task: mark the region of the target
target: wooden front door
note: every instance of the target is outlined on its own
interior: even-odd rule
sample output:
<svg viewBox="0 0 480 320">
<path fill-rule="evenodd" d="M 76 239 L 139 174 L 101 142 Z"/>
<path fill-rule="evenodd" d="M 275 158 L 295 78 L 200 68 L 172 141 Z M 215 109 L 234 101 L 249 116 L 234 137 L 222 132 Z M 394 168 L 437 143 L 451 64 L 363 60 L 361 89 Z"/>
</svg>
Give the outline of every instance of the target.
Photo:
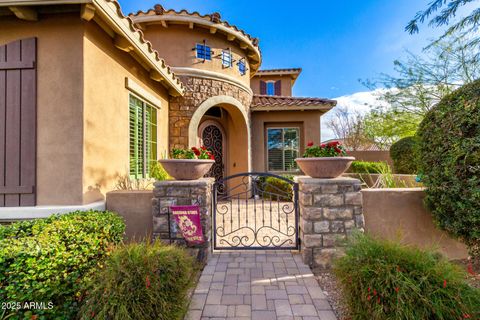
<svg viewBox="0 0 480 320">
<path fill-rule="evenodd" d="M 36 174 L 36 38 L 30 38 L 9 43 L 0 47 L 0 185 L 0 207 L 32 206 L 36 204 L 35 190 Z"/>
</svg>

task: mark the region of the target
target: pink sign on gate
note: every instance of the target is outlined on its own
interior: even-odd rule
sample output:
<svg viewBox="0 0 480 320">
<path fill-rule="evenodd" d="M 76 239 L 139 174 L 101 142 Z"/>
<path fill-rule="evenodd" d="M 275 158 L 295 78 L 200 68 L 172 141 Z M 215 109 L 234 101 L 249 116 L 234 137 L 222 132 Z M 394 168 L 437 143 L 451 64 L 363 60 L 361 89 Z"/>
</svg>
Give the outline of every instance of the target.
<svg viewBox="0 0 480 320">
<path fill-rule="evenodd" d="M 195 205 L 189 206 L 171 206 L 170 208 L 174 216 L 176 222 L 181 232 L 187 243 L 192 244 L 201 244 L 205 242 L 203 235 L 200 216 L 200 211 L 199 206 Z"/>
</svg>

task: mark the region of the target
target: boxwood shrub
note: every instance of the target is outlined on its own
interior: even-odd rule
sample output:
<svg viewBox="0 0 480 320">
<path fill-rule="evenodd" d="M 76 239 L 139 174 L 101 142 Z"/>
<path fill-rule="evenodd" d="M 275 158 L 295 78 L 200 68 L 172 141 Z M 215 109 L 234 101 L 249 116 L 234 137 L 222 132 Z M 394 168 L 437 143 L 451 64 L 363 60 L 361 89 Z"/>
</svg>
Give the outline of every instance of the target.
<svg viewBox="0 0 480 320">
<path fill-rule="evenodd" d="M 81 284 L 92 269 L 97 267 L 108 253 L 112 245 L 122 240 L 125 228 L 122 218 L 111 212 L 102 212 L 88 211 L 54 216 L 44 219 L 15 223 L 8 226 L 0 226 L 0 301 L 10 304 L 10 308 L 6 312 L 7 319 L 73 319 L 78 311 L 79 300 L 81 296 Z M 24 303 L 36 302 L 42 304 L 46 308 L 39 310 L 26 309 Z"/>
<path fill-rule="evenodd" d="M 263 198 L 267 199 L 283 201 L 293 201 L 293 184 L 281 179 L 274 177 L 270 176 L 264 178 L 261 189 L 266 192 L 263 194 Z M 292 175 L 283 175 L 281 176 L 293 182 L 294 176 Z"/>
<path fill-rule="evenodd" d="M 480 257 L 480 79 L 470 84 L 464 86 L 447 96 L 431 110 L 427 114 L 425 118 L 421 123 L 417 134 L 419 138 L 419 156 L 420 170 L 423 174 L 422 181 L 427 188 L 426 193 L 426 203 L 431 210 L 440 227 L 465 241 L 474 257 Z"/>
<path fill-rule="evenodd" d="M 185 250 L 175 246 L 164 245 L 159 242 L 135 243 L 118 246 L 107 259 L 104 267 L 98 270 L 85 287 L 87 292 L 79 317 L 84 320 L 89 319 L 133 320 L 144 319 L 174 320 L 183 318 L 187 305 L 187 291 L 195 282 L 196 266 L 194 260 Z"/>
<path fill-rule="evenodd" d="M 428 319 L 448 320 L 461 319 L 478 319 L 480 315 L 480 290 L 469 286 L 465 281 L 465 274 L 461 268 L 448 262 L 438 254 L 409 247 L 403 246 L 397 243 L 373 239 L 365 235 L 357 234 L 352 239 L 345 256 L 336 261 L 334 271 L 343 289 L 343 296 L 351 314 L 352 319 L 378 320 L 391 319 L 405 320 Z"/>
<path fill-rule="evenodd" d="M 383 169 L 387 164 L 384 162 L 379 162 L 357 161 L 353 161 L 348 171 L 350 173 L 358 173 L 375 174 L 379 174 L 386 170 Z"/>
<path fill-rule="evenodd" d="M 418 170 L 417 155 L 418 138 L 414 136 L 410 137 L 406 137 L 399 140 L 391 146 L 390 151 L 390 155 L 393 161 L 394 165 L 394 169 L 395 173 L 402 174 L 416 174 Z"/>
</svg>

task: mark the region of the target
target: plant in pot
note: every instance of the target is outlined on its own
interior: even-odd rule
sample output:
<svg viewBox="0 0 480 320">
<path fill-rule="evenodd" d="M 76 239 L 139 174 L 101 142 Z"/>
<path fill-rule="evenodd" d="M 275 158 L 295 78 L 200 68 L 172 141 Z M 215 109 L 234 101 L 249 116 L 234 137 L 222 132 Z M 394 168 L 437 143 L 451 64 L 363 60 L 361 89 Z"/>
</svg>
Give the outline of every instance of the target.
<svg viewBox="0 0 480 320">
<path fill-rule="evenodd" d="M 344 173 L 355 159 L 356 158 L 347 156 L 346 150 L 337 140 L 326 144 L 316 145 L 312 142 L 308 143 L 306 150 L 302 158 L 295 159 L 300 169 L 307 175 L 314 178 L 335 178 Z"/>
<path fill-rule="evenodd" d="M 190 149 L 179 149 L 175 148 L 170 152 L 171 159 L 163 159 L 159 161 L 170 176 L 177 180 L 194 180 L 199 179 L 207 173 L 215 162 L 215 159 L 212 153 L 205 147 L 203 146 L 199 148 L 193 147 Z"/>
</svg>

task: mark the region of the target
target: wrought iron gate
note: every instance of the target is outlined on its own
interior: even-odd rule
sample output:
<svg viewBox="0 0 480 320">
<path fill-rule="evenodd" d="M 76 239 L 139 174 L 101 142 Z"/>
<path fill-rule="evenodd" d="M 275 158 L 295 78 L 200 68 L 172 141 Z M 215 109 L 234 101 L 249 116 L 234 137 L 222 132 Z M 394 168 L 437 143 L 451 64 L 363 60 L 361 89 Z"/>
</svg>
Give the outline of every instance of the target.
<svg viewBox="0 0 480 320">
<path fill-rule="evenodd" d="M 241 250 L 252 249 L 276 249 L 282 249 L 291 250 L 299 248 L 298 233 L 299 210 L 298 205 L 298 184 L 284 177 L 267 173 L 241 173 L 216 181 L 213 187 L 213 221 L 214 249 L 234 249 Z"/>
</svg>

